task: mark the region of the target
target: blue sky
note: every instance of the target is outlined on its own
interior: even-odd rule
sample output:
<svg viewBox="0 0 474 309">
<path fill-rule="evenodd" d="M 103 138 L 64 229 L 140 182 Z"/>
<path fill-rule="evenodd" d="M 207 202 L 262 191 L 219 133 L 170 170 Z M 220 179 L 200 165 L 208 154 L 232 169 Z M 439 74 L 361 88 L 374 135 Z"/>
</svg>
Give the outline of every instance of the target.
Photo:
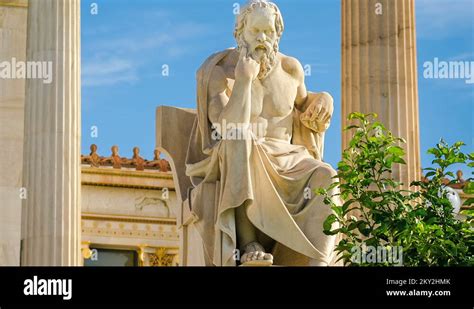
<svg viewBox="0 0 474 309">
<path fill-rule="evenodd" d="M 100 155 L 109 155 L 111 145 L 118 144 L 121 155 L 131 157 L 133 146 L 140 146 L 142 156 L 152 159 L 155 142 L 155 108 L 160 105 L 168 105 L 195 108 L 195 72 L 202 62 L 212 53 L 235 45 L 232 34 L 234 25 L 233 4 L 247 1 L 209 0 L 82 0 L 82 153 L 88 153 L 90 144 L 97 143 Z M 457 80 L 423 79 L 423 63 L 438 58 L 442 60 L 474 61 L 474 0 L 416 0 L 418 68 L 420 111 L 420 129 L 422 164 L 425 168 L 430 165 L 430 157 L 425 154 L 427 149 L 435 145 L 442 136 L 450 143 L 463 139 L 468 145 L 464 151 L 473 152 L 474 136 L 474 85 Z M 329 91 L 334 96 L 335 110 L 332 123 L 326 135 L 325 160 L 335 166 L 339 160 L 341 151 L 340 98 L 340 62 L 340 0 L 275 0 L 282 12 L 285 23 L 285 29 L 279 48 L 284 53 L 298 58 L 303 65 L 310 64 L 313 73 L 305 78 L 309 91 Z M 98 15 L 91 15 L 91 3 L 98 3 Z M 169 65 L 169 76 L 161 76 L 163 64 Z M 98 137 L 91 137 L 91 126 L 98 127 Z"/>
</svg>

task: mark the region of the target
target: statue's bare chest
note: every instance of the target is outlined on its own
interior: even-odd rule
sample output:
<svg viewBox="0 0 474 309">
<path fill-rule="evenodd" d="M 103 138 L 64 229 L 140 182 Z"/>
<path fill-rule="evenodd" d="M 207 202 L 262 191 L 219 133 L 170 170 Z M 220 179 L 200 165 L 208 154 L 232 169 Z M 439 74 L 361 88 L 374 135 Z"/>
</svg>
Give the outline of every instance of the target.
<svg viewBox="0 0 474 309">
<path fill-rule="evenodd" d="M 276 67 L 263 81 L 259 80 L 253 81 L 251 91 L 251 101 L 252 105 L 251 110 L 252 118 L 262 117 L 269 120 L 276 117 L 284 117 L 288 115 L 292 112 L 297 90 L 297 85 L 296 81 L 279 67 Z M 233 80 L 229 80 L 228 84 L 230 93 L 232 90 L 233 84 Z"/>
</svg>

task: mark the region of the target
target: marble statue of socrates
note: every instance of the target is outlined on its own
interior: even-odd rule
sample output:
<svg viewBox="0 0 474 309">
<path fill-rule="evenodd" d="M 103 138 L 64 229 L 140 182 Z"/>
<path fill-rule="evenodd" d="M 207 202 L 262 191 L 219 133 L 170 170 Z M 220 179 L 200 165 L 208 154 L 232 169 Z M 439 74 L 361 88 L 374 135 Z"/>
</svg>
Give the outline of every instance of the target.
<svg viewBox="0 0 474 309">
<path fill-rule="evenodd" d="M 203 243 L 206 265 L 232 266 L 237 264 L 320 265 L 330 265 L 334 257 L 335 237 L 323 234 L 323 222 L 332 211 L 323 201 L 323 197 L 314 195 L 314 189 L 330 186 L 336 173 L 329 164 L 322 162 L 324 133 L 328 129 L 333 110 L 333 99 L 328 93 L 314 93 L 307 91 L 304 81 L 304 71 L 298 60 L 279 52 L 279 43 L 284 27 L 282 16 L 276 4 L 263 0 L 253 0 L 243 7 L 237 17 L 234 34 L 238 47 L 225 50 L 211 55 L 197 71 L 197 119 L 194 126 L 186 158 L 186 174 L 191 177 L 194 187 L 190 193 L 192 210 L 197 219 L 195 223 Z"/>
</svg>

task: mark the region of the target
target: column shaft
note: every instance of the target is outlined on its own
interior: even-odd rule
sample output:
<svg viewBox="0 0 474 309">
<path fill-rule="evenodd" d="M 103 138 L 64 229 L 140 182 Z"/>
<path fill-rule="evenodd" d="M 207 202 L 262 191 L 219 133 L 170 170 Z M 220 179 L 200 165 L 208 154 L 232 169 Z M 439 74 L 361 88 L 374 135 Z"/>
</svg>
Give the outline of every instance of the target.
<svg viewBox="0 0 474 309">
<path fill-rule="evenodd" d="M 81 264 L 80 222 L 80 138 L 81 126 L 80 55 L 80 0 L 29 0 L 27 44 L 27 61 L 52 63 L 52 80 L 49 84 L 45 78 L 28 79 L 26 85 L 24 167 L 23 180 L 29 196 L 23 202 L 22 227 L 22 265 L 41 265 L 68 266 Z"/>
<path fill-rule="evenodd" d="M 405 138 L 407 142 L 405 146 L 407 165 L 394 168 L 393 177 L 407 186 L 410 182 L 420 177 L 419 123 L 418 106 L 415 19 L 414 0 L 342 0 L 342 128 L 348 126 L 347 116 L 352 112 L 377 113 L 381 122 L 396 136 Z M 347 149 L 350 139 L 350 132 L 342 132 L 342 148 Z"/>
<path fill-rule="evenodd" d="M 20 78 L 6 78 L 0 75 L 0 148 L 2 152 L 0 164 L 0 266 L 18 266 L 20 261 L 21 215 L 21 200 L 20 189 L 22 185 L 23 128 L 25 92 L 25 80 Z M 26 0 L 0 0 L 0 63 L 24 62 L 26 57 L 26 44 L 27 4 Z"/>
</svg>

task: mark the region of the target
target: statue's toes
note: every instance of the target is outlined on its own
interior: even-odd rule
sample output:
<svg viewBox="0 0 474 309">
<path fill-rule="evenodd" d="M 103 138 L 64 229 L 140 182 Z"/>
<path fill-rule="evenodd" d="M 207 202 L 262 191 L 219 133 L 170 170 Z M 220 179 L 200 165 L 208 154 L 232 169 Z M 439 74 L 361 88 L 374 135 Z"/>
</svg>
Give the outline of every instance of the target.
<svg viewBox="0 0 474 309">
<path fill-rule="evenodd" d="M 267 260 L 273 260 L 273 258 L 272 254 L 268 253 L 265 253 L 264 256 L 264 258 L 262 259 Z"/>
<path fill-rule="evenodd" d="M 240 262 L 243 263 L 250 261 L 263 260 L 273 260 L 273 256 L 270 254 L 263 251 L 254 251 L 252 252 L 244 253 L 241 257 Z"/>
</svg>

